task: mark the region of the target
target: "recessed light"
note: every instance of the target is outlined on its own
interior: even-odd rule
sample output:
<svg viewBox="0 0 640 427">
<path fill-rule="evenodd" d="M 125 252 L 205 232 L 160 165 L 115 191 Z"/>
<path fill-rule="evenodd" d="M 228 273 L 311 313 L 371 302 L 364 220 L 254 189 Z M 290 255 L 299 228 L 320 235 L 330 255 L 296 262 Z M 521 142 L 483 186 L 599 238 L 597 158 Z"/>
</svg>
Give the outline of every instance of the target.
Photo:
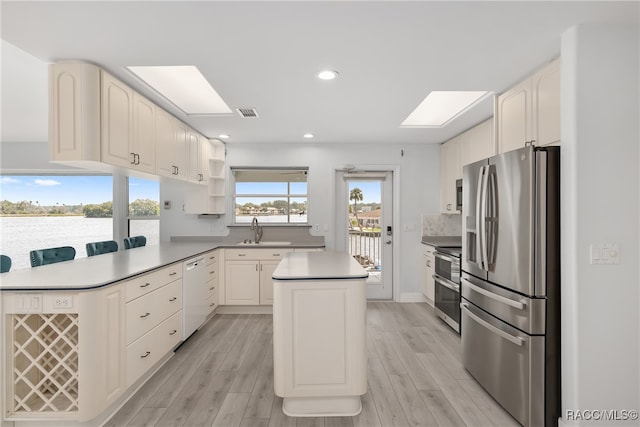
<svg viewBox="0 0 640 427">
<path fill-rule="evenodd" d="M 309 139 L 314 137 L 315 136 L 311 133 L 306 133 L 302 136 L 305 138 L 309 138 Z"/>
<path fill-rule="evenodd" d="M 217 136 L 222 139 L 226 139 L 230 138 L 230 135 L 226 134 L 221 134 Z"/>
<path fill-rule="evenodd" d="M 129 66 L 127 69 L 181 110 L 188 115 L 234 114 L 196 66 Z"/>
<path fill-rule="evenodd" d="M 331 80 L 335 79 L 338 75 L 338 71 L 328 70 L 323 70 L 317 74 L 317 77 L 322 80 Z"/>
</svg>

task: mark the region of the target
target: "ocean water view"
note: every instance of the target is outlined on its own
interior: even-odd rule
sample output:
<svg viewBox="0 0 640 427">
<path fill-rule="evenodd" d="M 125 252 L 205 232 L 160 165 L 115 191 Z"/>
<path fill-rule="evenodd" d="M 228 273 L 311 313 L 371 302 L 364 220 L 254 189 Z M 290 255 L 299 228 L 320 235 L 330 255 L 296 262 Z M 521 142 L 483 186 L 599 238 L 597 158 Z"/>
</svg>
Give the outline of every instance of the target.
<svg viewBox="0 0 640 427">
<path fill-rule="evenodd" d="M 38 216 L 34 217 L 22 216 L 20 217 L 0 217 L 0 253 L 12 257 L 12 270 L 26 268 L 30 268 L 29 254 L 30 250 L 61 246 L 73 246 L 76 250 L 76 258 L 87 257 L 85 245 L 89 242 L 112 240 L 113 236 L 113 218 L 88 218 L 81 216 Z M 147 245 L 158 244 L 159 240 L 159 220 L 136 220 L 131 222 L 131 235 L 144 235 L 148 238 Z M 124 249 L 123 242 L 118 242 L 120 249 Z"/>
</svg>

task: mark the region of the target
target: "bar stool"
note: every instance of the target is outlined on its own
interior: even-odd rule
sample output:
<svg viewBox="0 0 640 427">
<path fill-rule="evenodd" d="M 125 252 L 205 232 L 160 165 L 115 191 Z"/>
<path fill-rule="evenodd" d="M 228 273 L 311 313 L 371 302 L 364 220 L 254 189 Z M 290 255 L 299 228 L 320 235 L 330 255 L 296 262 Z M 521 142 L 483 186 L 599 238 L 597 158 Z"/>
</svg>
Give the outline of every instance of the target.
<svg viewBox="0 0 640 427">
<path fill-rule="evenodd" d="M 118 251 L 118 246 L 117 242 L 113 240 L 108 241 L 92 242 L 86 244 L 86 248 L 87 256 L 89 257 L 102 254 Z"/>
<path fill-rule="evenodd" d="M 77 251 L 71 246 L 62 246 L 64 247 L 49 248 L 36 250 L 32 250 L 30 254 L 31 267 L 35 267 L 74 259 Z"/>
<path fill-rule="evenodd" d="M 10 257 L 5 255 L 0 255 L 0 273 L 4 273 L 9 271 L 11 267 L 12 263 L 12 261 Z"/>
<path fill-rule="evenodd" d="M 146 237 L 144 236 L 132 236 L 134 237 L 129 237 L 124 239 L 124 241 L 125 249 L 129 249 L 137 247 L 141 247 L 146 245 Z"/>
</svg>

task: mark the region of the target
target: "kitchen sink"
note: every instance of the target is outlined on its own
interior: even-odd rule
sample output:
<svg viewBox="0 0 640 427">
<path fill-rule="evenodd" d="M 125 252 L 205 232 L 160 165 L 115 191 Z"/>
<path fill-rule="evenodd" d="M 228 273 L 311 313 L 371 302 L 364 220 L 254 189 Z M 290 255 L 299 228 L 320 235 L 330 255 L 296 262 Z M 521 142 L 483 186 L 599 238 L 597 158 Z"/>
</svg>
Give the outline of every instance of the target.
<svg viewBox="0 0 640 427">
<path fill-rule="evenodd" d="M 284 246 L 291 245 L 292 242 L 288 241 L 262 241 L 257 243 L 252 241 L 250 242 L 241 241 L 236 244 L 236 246 Z"/>
</svg>

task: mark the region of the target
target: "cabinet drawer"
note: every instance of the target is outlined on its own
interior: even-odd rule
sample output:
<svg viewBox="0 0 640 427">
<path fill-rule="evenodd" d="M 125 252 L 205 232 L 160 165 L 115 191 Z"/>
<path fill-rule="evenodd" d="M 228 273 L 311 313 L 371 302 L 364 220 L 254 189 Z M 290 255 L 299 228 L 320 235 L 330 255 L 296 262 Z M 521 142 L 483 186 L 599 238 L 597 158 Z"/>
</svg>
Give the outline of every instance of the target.
<svg viewBox="0 0 640 427">
<path fill-rule="evenodd" d="M 182 334 L 182 309 L 154 328 L 149 332 L 136 341 L 127 346 L 126 355 L 127 365 L 127 388 L 131 385 L 160 360 L 183 339 Z"/>
<path fill-rule="evenodd" d="M 128 344 L 135 340 L 156 326 L 177 311 L 182 309 L 182 279 L 175 281 L 137 299 L 126 304 L 127 328 L 127 342 Z"/>
<path fill-rule="evenodd" d="M 206 306 L 207 316 L 211 314 L 215 309 L 218 305 L 218 298 L 217 291 L 216 291 L 209 295 L 209 296 L 206 300 Z"/>
<path fill-rule="evenodd" d="M 177 263 L 140 276 L 132 279 L 127 282 L 126 298 L 127 302 L 146 294 L 164 285 L 182 277 L 182 263 Z"/>
<path fill-rule="evenodd" d="M 207 266 L 218 262 L 218 252 L 216 251 L 212 252 L 210 252 L 205 255 L 205 262 Z"/>
<path fill-rule="evenodd" d="M 217 281 L 211 280 L 206 282 L 206 298 L 209 298 L 212 294 L 217 292 L 217 290 L 218 286 Z"/>
<path fill-rule="evenodd" d="M 208 265 L 208 263 L 205 267 L 207 276 L 206 280 L 208 281 L 217 279 L 218 275 L 218 264 L 216 263 L 214 264 Z"/>
<path fill-rule="evenodd" d="M 289 248 L 279 248 L 275 249 L 227 249 L 225 255 L 225 260 L 241 260 L 246 259 L 251 260 L 280 259 L 287 253 L 292 252 L 293 249 Z"/>
</svg>

